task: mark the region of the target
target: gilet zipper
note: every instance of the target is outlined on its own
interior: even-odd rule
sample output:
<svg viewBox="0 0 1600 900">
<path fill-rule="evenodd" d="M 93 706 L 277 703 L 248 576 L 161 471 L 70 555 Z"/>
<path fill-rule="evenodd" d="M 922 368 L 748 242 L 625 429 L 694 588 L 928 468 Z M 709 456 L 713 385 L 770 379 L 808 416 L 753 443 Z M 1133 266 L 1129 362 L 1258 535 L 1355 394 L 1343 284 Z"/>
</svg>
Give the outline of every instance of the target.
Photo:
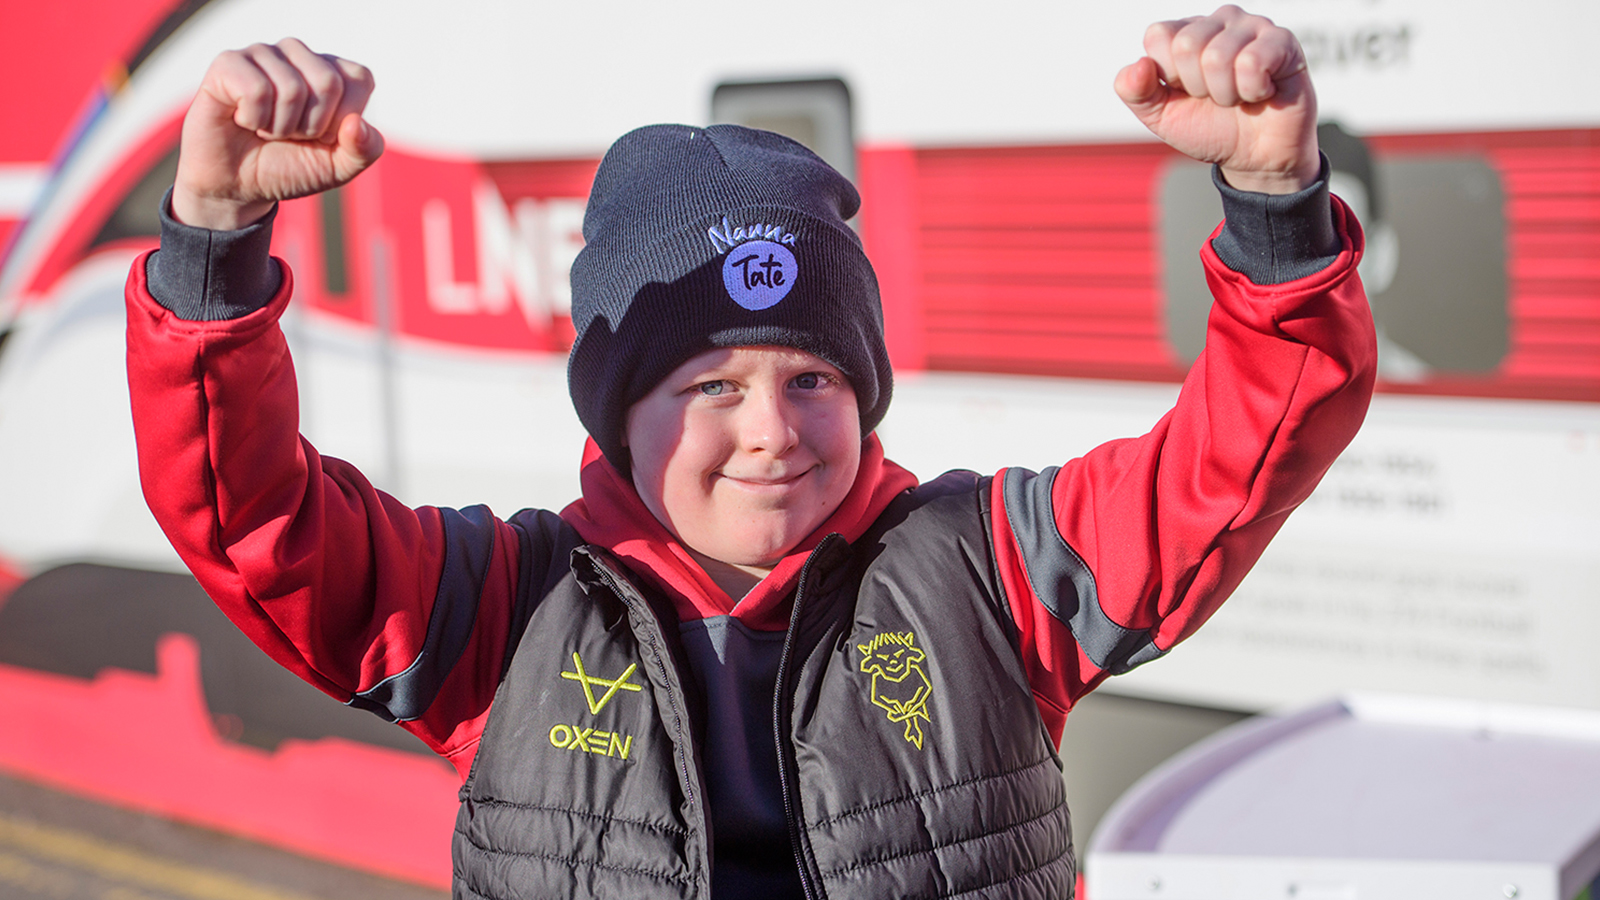
<svg viewBox="0 0 1600 900">
<path fill-rule="evenodd" d="M 672 656 L 665 646 L 650 605 L 631 585 L 617 575 L 604 560 L 590 552 L 589 557 L 595 571 L 608 589 L 646 625 L 632 630 L 635 638 L 650 648 L 649 660 L 656 666 L 663 681 L 670 684 L 680 680 L 676 671 L 667 671 Z M 687 801 L 700 810 L 705 864 L 705 882 L 701 885 L 704 895 L 709 897 L 711 868 L 714 864 L 710 813 L 699 790 L 701 774 L 699 761 L 694 758 L 695 742 L 689 737 L 692 733 L 688 712 L 682 703 L 681 689 L 667 693 L 673 705 L 676 736 L 686 738 L 682 743 L 691 749 L 688 754 L 679 754 L 680 780 Z"/>
<path fill-rule="evenodd" d="M 844 540 L 839 534 L 830 534 L 823 539 L 808 557 L 799 576 L 789 626 L 786 633 L 775 684 L 774 715 L 774 728 L 778 759 L 778 769 L 784 813 L 789 829 L 792 847 L 803 891 L 808 900 L 823 900 L 825 894 L 815 871 L 810 848 L 798 807 L 798 772 L 787 723 L 793 706 L 790 682 L 794 669 L 795 637 L 799 627 L 803 604 L 813 580 L 813 571 L 823 553 Z"/>
</svg>

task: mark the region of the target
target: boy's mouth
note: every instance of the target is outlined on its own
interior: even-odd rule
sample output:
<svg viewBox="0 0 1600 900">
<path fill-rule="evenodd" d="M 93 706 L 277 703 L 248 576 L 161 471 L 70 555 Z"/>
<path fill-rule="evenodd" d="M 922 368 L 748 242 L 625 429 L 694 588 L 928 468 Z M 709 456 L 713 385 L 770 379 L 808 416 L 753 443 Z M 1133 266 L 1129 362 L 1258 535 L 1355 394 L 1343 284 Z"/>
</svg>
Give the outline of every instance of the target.
<svg viewBox="0 0 1600 900">
<path fill-rule="evenodd" d="M 781 488 L 794 484 L 814 470 L 809 467 L 800 471 L 789 473 L 772 473 L 756 475 L 739 475 L 728 473 L 719 473 L 721 477 L 742 486 L 758 489 L 772 489 Z"/>
</svg>

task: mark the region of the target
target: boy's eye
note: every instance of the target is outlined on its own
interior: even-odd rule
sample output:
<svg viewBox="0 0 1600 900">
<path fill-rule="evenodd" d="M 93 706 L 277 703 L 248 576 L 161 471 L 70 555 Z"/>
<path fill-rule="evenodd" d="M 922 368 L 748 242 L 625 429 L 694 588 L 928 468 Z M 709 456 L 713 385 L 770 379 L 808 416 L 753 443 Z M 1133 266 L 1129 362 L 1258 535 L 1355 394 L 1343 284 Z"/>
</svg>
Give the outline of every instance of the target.
<svg viewBox="0 0 1600 900">
<path fill-rule="evenodd" d="M 795 385 L 802 389 L 809 390 L 817 388 L 821 385 L 821 376 L 817 373 L 812 372 L 801 374 L 795 378 Z"/>
<path fill-rule="evenodd" d="M 708 396 L 717 396 L 723 394 L 726 388 L 725 382 L 719 380 L 702 383 L 696 386 L 697 391 L 703 395 Z"/>
</svg>

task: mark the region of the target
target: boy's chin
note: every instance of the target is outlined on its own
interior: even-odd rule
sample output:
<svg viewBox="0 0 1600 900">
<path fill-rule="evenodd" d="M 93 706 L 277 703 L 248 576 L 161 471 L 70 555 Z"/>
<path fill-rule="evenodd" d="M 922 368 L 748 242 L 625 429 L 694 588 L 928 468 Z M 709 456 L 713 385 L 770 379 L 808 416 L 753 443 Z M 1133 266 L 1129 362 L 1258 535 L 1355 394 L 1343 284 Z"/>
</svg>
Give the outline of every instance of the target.
<svg viewBox="0 0 1600 900">
<path fill-rule="evenodd" d="M 810 531 L 805 534 L 793 535 L 774 535 L 764 540 L 737 540 L 722 542 L 708 542 L 707 549 L 696 549 L 696 553 L 703 560 L 743 569 L 770 570 L 796 549 Z"/>
<path fill-rule="evenodd" d="M 772 549 L 720 548 L 718 554 L 700 554 L 713 562 L 738 568 L 768 570 L 772 569 L 798 545 L 798 540 L 787 547 Z"/>
<path fill-rule="evenodd" d="M 713 516 L 688 521 L 680 520 L 672 530 L 682 545 L 691 550 L 704 566 L 709 561 L 746 570 L 770 570 L 791 554 L 825 523 L 837 507 L 836 503 L 802 512 L 793 509 L 752 511 L 748 508 L 736 510 L 719 517 Z"/>
<path fill-rule="evenodd" d="M 781 559 L 781 555 L 772 559 L 762 560 L 758 557 L 741 555 L 737 557 L 740 561 L 725 560 L 717 556 L 709 555 L 692 547 L 688 547 L 689 552 L 706 572 L 716 580 L 718 571 L 736 571 L 755 576 L 758 579 L 763 577 L 773 569 Z"/>
</svg>

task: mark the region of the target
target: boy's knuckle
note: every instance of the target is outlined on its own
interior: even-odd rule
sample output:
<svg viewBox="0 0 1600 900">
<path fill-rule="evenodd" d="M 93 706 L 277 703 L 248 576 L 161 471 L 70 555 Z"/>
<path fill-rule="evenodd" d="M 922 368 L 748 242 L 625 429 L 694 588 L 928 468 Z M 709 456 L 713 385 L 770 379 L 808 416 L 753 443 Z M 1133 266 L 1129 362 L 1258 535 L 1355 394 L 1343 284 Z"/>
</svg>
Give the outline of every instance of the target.
<svg viewBox="0 0 1600 900">
<path fill-rule="evenodd" d="M 309 90 L 303 82 L 297 80 L 282 85 L 278 92 L 278 102 L 285 105 L 302 103 L 309 95 Z"/>
<path fill-rule="evenodd" d="M 1184 29 L 1172 37 L 1171 45 L 1174 55 L 1193 56 L 1199 53 L 1204 45 L 1199 34 L 1191 29 Z"/>
<path fill-rule="evenodd" d="M 262 107 L 268 107 L 273 103 L 276 95 L 273 85 L 267 80 L 263 78 L 248 79 L 239 88 L 238 97 L 241 104 Z"/>
<path fill-rule="evenodd" d="M 335 92 L 340 88 L 341 82 L 336 72 L 320 68 L 305 73 L 305 78 L 311 92 L 319 97 L 324 97 Z"/>
</svg>

